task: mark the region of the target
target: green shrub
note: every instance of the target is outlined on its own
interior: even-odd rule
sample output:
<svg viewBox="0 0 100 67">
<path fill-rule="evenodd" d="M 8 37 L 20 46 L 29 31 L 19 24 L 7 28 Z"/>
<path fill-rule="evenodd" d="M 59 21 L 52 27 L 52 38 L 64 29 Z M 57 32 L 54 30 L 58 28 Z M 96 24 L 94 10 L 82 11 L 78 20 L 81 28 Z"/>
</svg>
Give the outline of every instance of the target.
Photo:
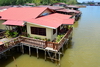
<svg viewBox="0 0 100 67">
<path fill-rule="evenodd" d="M 8 29 L 5 33 L 5 36 L 8 37 L 15 37 L 19 34 L 17 32 L 13 32 L 9 30 Z"/>
<path fill-rule="evenodd" d="M 41 38 L 39 37 L 34 37 L 34 39 L 40 39 L 41 41 Z"/>
</svg>

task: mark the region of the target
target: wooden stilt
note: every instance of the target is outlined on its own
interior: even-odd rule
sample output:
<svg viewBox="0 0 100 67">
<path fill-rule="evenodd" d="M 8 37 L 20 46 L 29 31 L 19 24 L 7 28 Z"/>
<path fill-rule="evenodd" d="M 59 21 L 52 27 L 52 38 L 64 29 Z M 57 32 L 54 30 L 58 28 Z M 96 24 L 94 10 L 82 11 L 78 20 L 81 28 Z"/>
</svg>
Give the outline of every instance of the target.
<svg viewBox="0 0 100 67">
<path fill-rule="evenodd" d="M 68 42 L 66 45 L 66 50 L 68 47 Z"/>
<path fill-rule="evenodd" d="M 46 49 L 45 51 L 45 62 L 46 60 Z"/>
<path fill-rule="evenodd" d="M 37 50 L 37 58 L 39 58 L 38 52 L 38 48 L 36 48 Z"/>
<path fill-rule="evenodd" d="M 29 45 L 29 54 L 31 57 L 31 49 Z"/>
<path fill-rule="evenodd" d="M 64 46 L 63 48 L 64 44 L 62 47 L 62 52 L 63 54 Z"/>
<path fill-rule="evenodd" d="M 57 53 L 55 51 L 55 59 L 57 59 Z M 54 61 L 57 63 L 57 60 Z"/>
<path fill-rule="evenodd" d="M 60 65 L 60 53 L 59 55 L 59 67 Z"/>
<path fill-rule="evenodd" d="M 24 46 L 22 44 L 22 52 L 24 55 Z"/>
<path fill-rule="evenodd" d="M 17 51 L 19 52 L 19 47 L 17 47 Z"/>
</svg>

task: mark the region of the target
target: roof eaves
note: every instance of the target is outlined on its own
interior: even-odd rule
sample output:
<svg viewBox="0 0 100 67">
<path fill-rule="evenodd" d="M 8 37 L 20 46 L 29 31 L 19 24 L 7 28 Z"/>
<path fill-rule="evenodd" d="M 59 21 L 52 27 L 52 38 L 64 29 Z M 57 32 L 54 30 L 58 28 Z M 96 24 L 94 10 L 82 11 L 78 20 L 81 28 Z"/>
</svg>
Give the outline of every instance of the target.
<svg viewBox="0 0 100 67">
<path fill-rule="evenodd" d="M 57 29 L 54 27 L 53 27 L 42 25 L 29 22 L 26 23 L 28 23 L 37 25 L 49 28 L 53 29 Z"/>
</svg>

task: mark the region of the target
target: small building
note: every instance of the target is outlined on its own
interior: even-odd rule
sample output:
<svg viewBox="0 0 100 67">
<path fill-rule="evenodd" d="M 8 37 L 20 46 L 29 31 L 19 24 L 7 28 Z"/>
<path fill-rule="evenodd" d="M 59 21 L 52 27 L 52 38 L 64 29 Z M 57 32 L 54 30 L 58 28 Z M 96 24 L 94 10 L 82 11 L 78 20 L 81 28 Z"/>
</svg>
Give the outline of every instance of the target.
<svg viewBox="0 0 100 67">
<path fill-rule="evenodd" d="M 74 5 L 69 5 L 66 7 L 65 8 L 73 10 L 77 10 L 81 7 Z"/>
<path fill-rule="evenodd" d="M 67 7 L 68 5 L 64 3 L 55 3 L 50 6 L 58 6 L 63 7 Z"/>
<path fill-rule="evenodd" d="M 43 39 L 45 39 L 46 38 L 51 40 L 52 41 L 56 38 L 58 34 L 65 33 L 65 31 L 69 30 L 68 29 L 68 25 L 73 25 L 74 21 L 74 19 L 70 18 L 73 16 L 71 15 L 66 15 L 57 13 L 54 11 L 48 8 L 44 7 L 18 7 L 20 8 L 12 7 L 14 8 L 9 8 L 9 9 L 4 11 L 0 13 L 0 20 L 4 20 L 6 21 L 2 24 L 6 25 L 6 28 L 10 30 L 12 30 L 16 29 L 18 32 L 18 33 L 22 34 L 20 33 L 25 32 L 32 37 L 39 37 Z"/>
<path fill-rule="evenodd" d="M 9 8 L 11 8 L 11 6 L 0 6 L 0 12 L 1 12 L 8 9 Z"/>
<path fill-rule="evenodd" d="M 29 6 L 33 7 L 37 5 L 34 3 L 26 3 L 25 6 Z"/>
<path fill-rule="evenodd" d="M 65 7 L 54 6 L 42 5 L 38 6 L 39 7 L 46 7 L 53 10 L 58 13 L 68 15 L 72 15 L 72 19 L 73 18 L 77 21 L 80 17 L 81 16 L 81 12 L 76 10 L 69 9 L 63 8 Z"/>
<path fill-rule="evenodd" d="M 45 5 L 41 5 L 36 7 L 45 7 L 51 9 L 55 11 L 57 10 L 64 9 L 64 7 L 55 6 Z"/>
</svg>

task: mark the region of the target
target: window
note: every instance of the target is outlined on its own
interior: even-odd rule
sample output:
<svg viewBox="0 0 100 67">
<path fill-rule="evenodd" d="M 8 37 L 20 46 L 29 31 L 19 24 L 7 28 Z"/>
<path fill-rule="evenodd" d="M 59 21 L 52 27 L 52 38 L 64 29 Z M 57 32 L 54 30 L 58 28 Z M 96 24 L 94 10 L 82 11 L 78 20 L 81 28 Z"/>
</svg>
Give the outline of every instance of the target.
<svg viewBox="0 0 100 67">
<path fill-rule="evenodd" d="M 41 28 L 35 27 L 31 27 L 31 34 L 41 35 L 46 36 L 46 28 Z"/>
<path fill-rule="evenodd" d="M 42 16 L 50 15 L 49 14 L 49 13 L 43 13 Z"/>
<path fill-rule="evenodd" d="M 53 29 L 53 34 L 57 33 L 56 32 L 56 29 Z"/>
</svg>

